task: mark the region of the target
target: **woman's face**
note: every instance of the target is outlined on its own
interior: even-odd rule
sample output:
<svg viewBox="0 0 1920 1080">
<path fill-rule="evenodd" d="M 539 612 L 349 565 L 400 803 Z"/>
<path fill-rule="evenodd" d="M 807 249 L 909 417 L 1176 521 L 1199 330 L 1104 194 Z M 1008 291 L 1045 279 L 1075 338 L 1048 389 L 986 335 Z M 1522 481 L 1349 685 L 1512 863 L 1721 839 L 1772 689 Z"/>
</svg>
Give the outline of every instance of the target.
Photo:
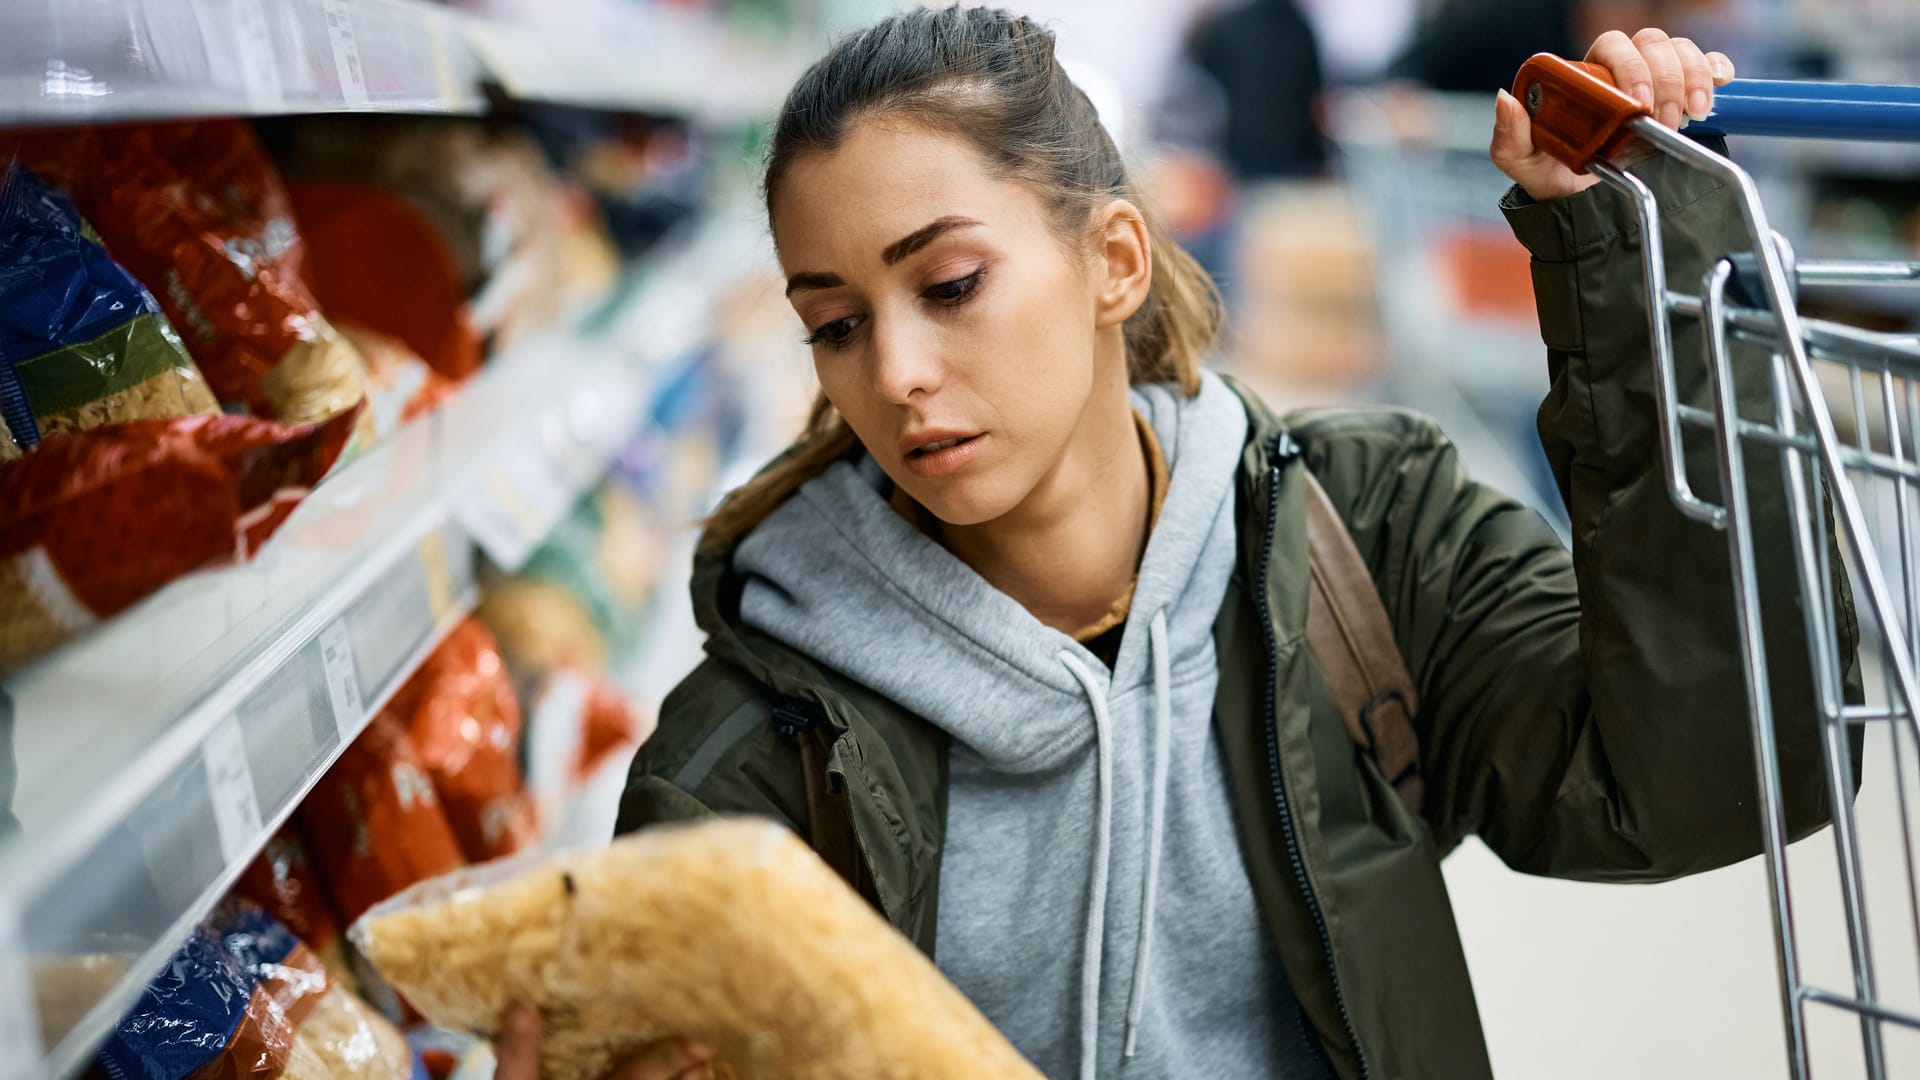
<svg viewBox="0 0 1920 1080">
<path fill-rule="evenodd" d="M 835 151 L 803 156 L 791 165 L 774 196 L 771 221 L 791 303 L 806 329 L 823 391 L 892 480 L 942 521 L 958 527 L 992 521 L 1020 505 L 1057 470 L 1098 396 L 1095 387 L 1119 380 L 1118 402 L 1125 408 L 1125 362 L 1113 306 L 1109 259 L 1072 251 L 1052 228 L 1042 199 L 1025 184 L 994 177 L 967 142 L 910 125 L 869 121 L 859 124 Z"/>
</svg>

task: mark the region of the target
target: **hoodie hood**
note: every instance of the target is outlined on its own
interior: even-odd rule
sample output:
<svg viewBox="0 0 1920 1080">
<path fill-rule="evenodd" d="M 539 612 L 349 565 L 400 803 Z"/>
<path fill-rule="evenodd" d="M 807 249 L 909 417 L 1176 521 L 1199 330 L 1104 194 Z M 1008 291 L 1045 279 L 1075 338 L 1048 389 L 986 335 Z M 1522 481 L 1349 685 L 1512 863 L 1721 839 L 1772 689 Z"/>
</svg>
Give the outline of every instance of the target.
<svg viewBox="0 0 1920 1080">
<path fill-rule="evenodd" d="M 1169 385 L 1135 387 L 1133 402 L 1152 426 L 1168 459 L 1170 482 L 1160 520 L 1145 549 L 1125 634 L 1110 676 L 1103 661 L 1065 634 L 1043 623 L 897 514 L 887 503 L 892 484 L 869 455 L 836 464 L 804 486 L 736 548 L 732 568 L 742 577 L 741 620 L 931 721 L 992 768 L 1013 773 L 1046 771 L 1088 748 L 1094 739 L 1086 686 L 1062 660 L 1071 656 L 1117 694 L 1150 683 L 1152 672 L 1145 626 L 1156 612 L 1165 611 L 1177 670 L 1181 645 L 1209 644 L 1226 578 L 1205 582 L 1204 596 L 1188 591 L 1215 522 L 1230 530 L 1236 470 L 1248 426 L 1243 405 L 1222 380 L 1207 372 L 1197 397 L 1185 398 Z"/>
</svg>

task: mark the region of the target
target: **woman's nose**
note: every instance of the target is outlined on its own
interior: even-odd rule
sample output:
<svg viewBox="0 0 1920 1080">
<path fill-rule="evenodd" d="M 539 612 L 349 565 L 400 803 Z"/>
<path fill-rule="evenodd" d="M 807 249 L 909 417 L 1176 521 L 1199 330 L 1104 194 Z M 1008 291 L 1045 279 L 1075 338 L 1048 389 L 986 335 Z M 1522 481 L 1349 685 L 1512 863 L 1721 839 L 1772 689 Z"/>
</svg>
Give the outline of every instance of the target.
<svg viewBox="0 0 1920 1080">
<path fill-rule="evenodd" d="M 876 320 L 873 329 L 873 379 L 876 390 L 891 404 L 906 404 L 917 395 L 931 394 L 939 388 L 945 369 L 933 335 L 920 333 L 910 319 Z"/>
</svg>

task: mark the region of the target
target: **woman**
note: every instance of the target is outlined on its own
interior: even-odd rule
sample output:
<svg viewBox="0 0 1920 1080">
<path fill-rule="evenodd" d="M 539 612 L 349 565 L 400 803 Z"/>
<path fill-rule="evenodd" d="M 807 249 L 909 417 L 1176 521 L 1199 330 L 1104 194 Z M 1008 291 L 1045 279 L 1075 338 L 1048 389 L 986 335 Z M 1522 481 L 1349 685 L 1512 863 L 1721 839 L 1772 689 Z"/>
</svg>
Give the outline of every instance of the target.
<svg viewBox="0 0 1920 1080">
<path fill-rule="evenodd" d="M 1046 31 L 1000 11 L 952 8 L 899 14 L 839 43 L 791 92 L 773 137 L 766 183 L 772 236 L 824 390 L 807 433 L 712 518 L 692 582 L 709 658 L 667 699 L 659 732 L 634 760 L 619 829 L 716 812 L 769 814 L 807 836 L 1038 1065 L 1051 1076 L 1487 1077 L 1489 1065 L 1439 862 L 1464 835 L 1477 834 L 1517 870 L 1593 880 L 1655 880 L 1722 865 L 1760 850 L 1723 536 L 1674 512 L 1659 469 L 1635 231 L 1626 202 L 1532 150 L 1526 112 L 1502 94 L 1491 151 L 1516 186 L 1504 206 L 1531 251 L 1553 383 L 1539 425 L 1576 527 L 1571 555 L 1536 516 L 1468 479 L 1432 422 L 1395 410 L 1283 416 L 1202 367 L 1219 319 L 1208 281 L 1154 223 L 1090 104 L 1057 67 Z M 1306 648 L 1308 474 L 1318 480 L 1365 559 L 1412 677 L 1420 810 L 1349 736 L 1320 660 Z M 1602 37 L 1590 53 L 1669 124 L 1704 112 L 1728 59 L 1650 30 Z M 1740 237 L 1729 201 L 1708 180 L 1654 164 L 1644 173 L 1671 201 L 1670 272 L 1688 281 Z M 1825 811 L 1808 670 L 1784 658 L 1773 676 L 1794 829 L 1817 828 Z M 674 1039 L 633 1061 L 626 1077 L 701 1076 L 706 1051 Z M 503 1044 L 504 1076 L 528 1067 L 538 1022 L 523 1015 Z M 1765 553 L 1761 581 L 1790 591 L 1786 553 Z M 1783 516 L 1779 485 L 1759 484 L 1754 514 Z M 1797 633 L 1789 591 L 1766 606 Z"/>
</svg>

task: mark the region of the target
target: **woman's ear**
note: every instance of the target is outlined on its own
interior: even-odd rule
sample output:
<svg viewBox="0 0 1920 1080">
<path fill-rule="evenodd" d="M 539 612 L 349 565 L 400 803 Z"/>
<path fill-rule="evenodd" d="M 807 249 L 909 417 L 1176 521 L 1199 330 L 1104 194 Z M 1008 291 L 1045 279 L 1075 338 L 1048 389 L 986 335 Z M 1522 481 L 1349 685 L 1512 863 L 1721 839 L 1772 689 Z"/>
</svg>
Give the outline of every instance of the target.
<svg viewBox="0 0 1920 1080">
<path fill-rule="evenodd" d="M 1095 210 L 1094 228 L 1095 256 L 1094 268 L 1097 274 L 1096 325 L 1101 328 L 1122 324 L 1145 304 L 1152 281 L 1152 251 L 1146 223 L 1140 210 L 1130 202 L 1118 198 Z"/>
</svg>

